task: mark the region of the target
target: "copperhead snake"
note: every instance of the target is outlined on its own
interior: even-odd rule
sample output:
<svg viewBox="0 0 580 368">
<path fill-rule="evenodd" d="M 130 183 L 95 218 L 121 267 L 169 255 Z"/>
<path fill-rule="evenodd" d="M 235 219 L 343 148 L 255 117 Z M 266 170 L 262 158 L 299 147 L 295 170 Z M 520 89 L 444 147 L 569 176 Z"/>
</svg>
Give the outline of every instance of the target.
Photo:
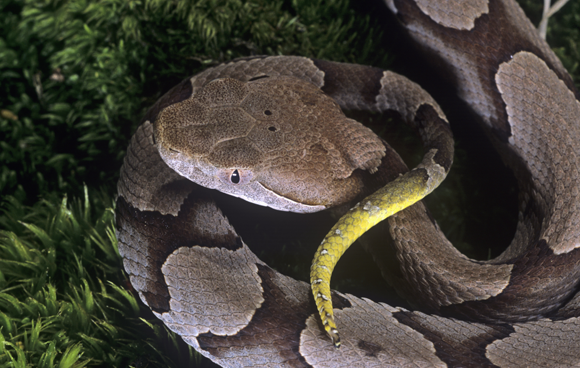
<svg viewBox="0 0 580 368">
<path fill-rule="evenodd" d="M 451 165 L 453 149 L 445 117 L 434 100 L 408 79 L 376 68 L 297 57 L 250 57 L 214 67 L 183 81 L 162 97 L 148 112 L 131 141 L 118 183 L 117 234 L 126 272 L 142 301 L 170 328 L 202 354 L 222 366 L 309 367 L 391 366 L 396 367 L 483 367 L 580 366 L 580 199 L 580 150 L 580 97 L 564 68 L 515 2 L 508 0 L 481 0 L 473 1 L 387 0 L 387 5 L 418 44 L 441 65 L 461 96 L 480 118 L 485 132 L 518 179 L 520 204 L 517 231 L 509 248 L 496 259 L 484 262 L 470 260 L 451 247 L 420 201 L 386 219 L 400 265 L 398 270 L 384 270 L 399 293 L 423 310 L 412 311 L 333 291 L 330 297 L 343 345 L 337 350 L 323 327 L 309 284 L 280 274 L 258 259 L 248 248 L 214 202 L 199 186 L 216 189 L 255 203 L 287 211 L 310 212 L 360 199 L 406 170 L 391 148 L 361 125 L 343 116 L 339 108 L 394 112 L 416 128 L 427 147 L 423 164 L 409 172 L 420 178 L 421 189 L 441 180 Z M 360 206 L 368 212 L 379 210 L 377 203 L 363 199 Z M 379 262 L 383 244 L 370 246 Z"/>
</svg>

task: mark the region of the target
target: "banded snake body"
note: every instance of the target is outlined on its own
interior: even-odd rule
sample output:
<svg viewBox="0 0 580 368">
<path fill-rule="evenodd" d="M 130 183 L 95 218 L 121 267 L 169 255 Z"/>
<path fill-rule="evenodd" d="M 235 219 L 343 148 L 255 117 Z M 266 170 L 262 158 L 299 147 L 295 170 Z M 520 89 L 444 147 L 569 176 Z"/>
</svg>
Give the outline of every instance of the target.
<svg viewBox="0 0 580 368">
<path fill-rule="evenodd" d="M 309 367 L 391 366 L 482 367 L 580 366 L 580 198 L 580 96 L 562 65 L 513 0 L 434 1 L 426 0 L 386 0 L 387 5 L 422 49 L 440 64 L 461 97 L 480 118 L 485 132 L 518 180 L 520 204 L 517 231 L 509 248 L 497 258 L 484 262 L 469 260 L 450 245 L 421 202 L 411 205 L 437 186 L 452 165 L 453 145 L 446 118 L 436 102 L 419 87 L 402 76 L 375 68 L 297 57 L 249 57 L 208 69 L 186 80 L 165 94 L 147 113 L 130 143 L 118 186 L 117 234 L 126 272 L 143 302 L 170 328 L 202 354 L 222 366 Z M 199 186 L 216 189 L 251 202 L 286 211 L 313 212 L 359 199 L 388 181 L 405 183 L 394 191 L 386 207 L 407 207 L 386 219 L 400 265 L 392 277 L 399 293 L 428 312 L 413 311 L 322 289 L 340 253 L 327 240 L 315 254 L 322 273 L 313 272 L 314 297 L 309 285 L 278 273 L 254 256 L 210 197 L 201 194 Z M 395 113 L 417 130 L 426 148 L 422 165 L 399 177 L 406 169 L 394 151 L 367 128 L 343 115 L 339 108 Z M 358 207 L 363 215 L 382 211 L 383 203 L 364 198 Z M 342 239 L 358 222 L 352 215 L 341 221 L 351 225 L 330 232 Z M 341 348 L 336 350 L 324 327 L 338 344 L 331 310 L 341 335 Z M 371 248 L 379 258 L 381 244 Z"/>
</svg>

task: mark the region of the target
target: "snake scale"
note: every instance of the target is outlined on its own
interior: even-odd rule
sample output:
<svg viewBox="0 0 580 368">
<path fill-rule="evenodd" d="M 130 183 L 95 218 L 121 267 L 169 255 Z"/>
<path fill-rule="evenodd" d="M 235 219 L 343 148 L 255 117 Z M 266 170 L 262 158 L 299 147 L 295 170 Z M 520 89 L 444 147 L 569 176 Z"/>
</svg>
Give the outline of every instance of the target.
<svg viewBox="0 0 580 368">
<path fill-rule="evenodd" d="M 183 81 L 162 97 L 145 115 L 129 146 L 118 185 L 117 234 L 126 272 L 139 296 L 165 324 L 206 357 L 225 367 L 515 367 L 580 366 L 580 179 L 580 101 L 570 76 L 513 0 L 385 0 L 414 41 L 436 62 L 467 104 L 479 117 L 484 131 L 519 182 L 519 213 L 517 229 L 510 247 L 498 257 L 487 262 L 469 260 L 452 247 L 420 201 L 409 205 L 428 193 L 446 174 L 452 162 L 453 144 L 445 117 L 433 99 L 408 79 L 376 68 L 297 57 L 250 57 L 214 67 Z M 250 251 L 204 188 L 212 188 L 260 205 L 285 211 L 313 212 L 358 200 L 393 180 L 406 181 L 402 190 L 391 197 L 408 207 L 386 219 L 399 267 L 383 271 L 398 292 L 421 310 L 413 311 L 336 292 L 310 291 L 310 285 L 275 272 Z M 417 130 L 427 149 L 422 164 L 408 172 L 394 151 L 367 128 L 343 115 L 341 109 L 381 111 L 398 115 Z M 316 256 L 319 266 L 330 268 L 338 261 L 340 250 L 322 245 Z M 342 344 L 337 350 L 324 328 L 318 312 L 329 326 L 328 311 L 333 311 Z M 382 203 L 364 198 L 358 207 L 362 214 L 380 212 Z M 370 250 L 380 265 L 383 244 L 373 244 Z M 313 277 L 314 285 L 327 283 L 331 271 L 324 278 Z M 331 231 L 340 238 L 353 226 Z M 345 224 L 356 223 L 351 215 Z M 335 338 L 334 327 L 326 329 Z"/>
</svg>

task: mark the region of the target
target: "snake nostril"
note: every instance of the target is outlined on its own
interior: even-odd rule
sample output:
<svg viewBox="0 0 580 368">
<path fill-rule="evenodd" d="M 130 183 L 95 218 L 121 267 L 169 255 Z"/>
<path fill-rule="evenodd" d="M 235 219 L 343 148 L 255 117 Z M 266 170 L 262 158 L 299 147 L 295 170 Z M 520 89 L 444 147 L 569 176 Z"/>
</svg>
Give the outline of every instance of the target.
<svg viewBox="0 0 580 368">
<path fill-rule="evenodd" d="M 278 130 L 275 126 L 272 126 L 268 127 L 268 130 L 274 132 Z"/>
<path fill-rule="evenodd" d="M 264 114 L 268 116 L 272 115 L 272 112 L 270 110 L 266 110 L 265 109 Z"/>
</svg>

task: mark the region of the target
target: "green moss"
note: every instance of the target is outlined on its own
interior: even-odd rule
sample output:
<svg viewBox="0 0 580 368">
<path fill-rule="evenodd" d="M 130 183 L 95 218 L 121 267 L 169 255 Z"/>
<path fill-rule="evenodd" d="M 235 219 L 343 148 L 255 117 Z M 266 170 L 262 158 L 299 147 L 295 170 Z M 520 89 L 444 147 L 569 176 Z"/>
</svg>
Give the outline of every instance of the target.
<svg viewBox="0 0 580 368">
<path fill-rule="evenodd" d="M 571 75 L 576 85 L 580 85 L 580 70 L 579 66 L 580 60 L 580 2 L 576 1 L 569 1 L 559 12 L 555 14 L 553 18 L 548 24 L 548 31 L 547 40 L 556 54 L 562 61 L 564 65 Z"/>
<path fill-rule="evenodd" d="M 120 271 L 121 263 L 116 246 L 110 197 L 94 195 L 93 202 L 102 204 L 93 210 L 86 187 L 84 199 L 68 203 L 67 199 L 40 201 L 32 207 L 24 207 L 10 196 L 5 203 L 1 220 L 3 229 L 0 233 L 0 342 L 0 366 L 44 367 L 127 366 L 146 358 L 148 362 L 161 366 L 178 366 L 178 360 L 166 358 L 159 342 L 168 338 L 168 333 L 162 325 L 149 315 L 150 322 L 140 320 L 146 309 L 126 287 L 126 280 Z M 185 349 L 187 354 L 193 355 L 189 348 L 175 344 L 174 350 Z"/>
<path fill-rule="evenodd" d="M 580 59 L 580 3 L 577 1 L 569 0 L 562 8 L 549 19 L 546 38 L 553 50 L 563 63 L 565 67 L 571 75 L 576 85 L 580 85 L 580 71 L 579 67 Z M 543 1 L 527 0 L 519 0 L 520 4 L 535 25 L 538 25 L 542 17 Z"/>
</svg>

